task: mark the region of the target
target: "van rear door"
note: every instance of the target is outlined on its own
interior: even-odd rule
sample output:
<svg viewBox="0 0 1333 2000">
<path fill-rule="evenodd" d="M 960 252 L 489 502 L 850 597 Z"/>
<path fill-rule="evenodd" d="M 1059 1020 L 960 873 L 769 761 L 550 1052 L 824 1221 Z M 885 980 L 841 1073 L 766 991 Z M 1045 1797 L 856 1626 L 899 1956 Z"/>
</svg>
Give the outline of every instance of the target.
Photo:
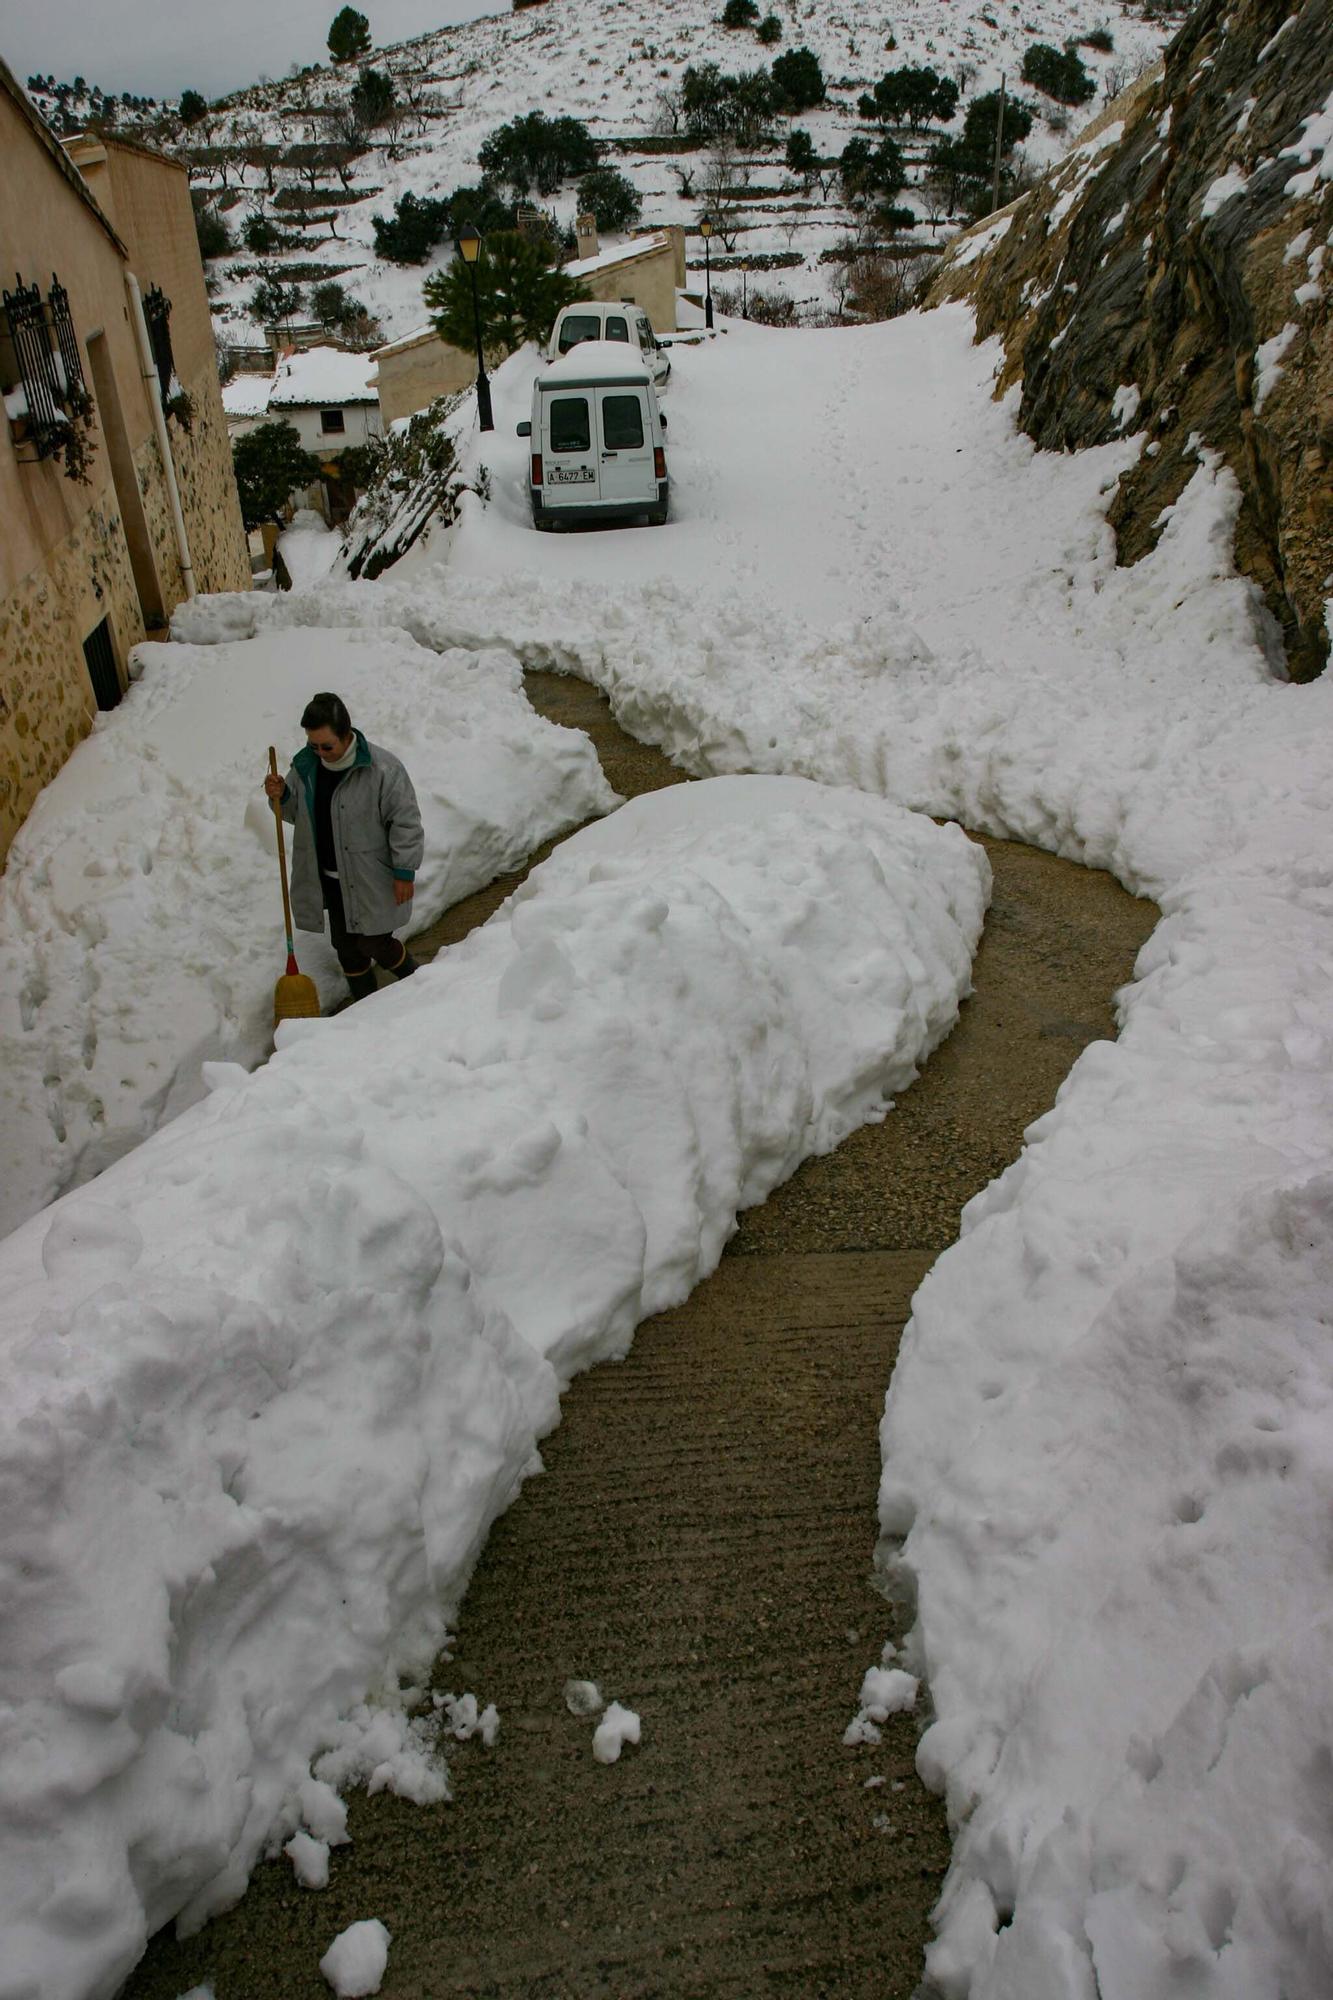
<svg viewBox="0 0 1333 2000">
<path fill-rule="evenodd" d="M 594 421 L 596 413 L 592 389 L 543 394 L 543 460 L 542 501 L 548 507 L 590 502 L 600 498 L 599 461 Z"/>
<path fill-rule="evenodd" d="M 645 506 L 657 503 L 657 483 L 654 476 L 653 444 L 646 389 L 629 384 L 595 390 L 601 446 L 600 463 L 600 493 L 604 503 L 642 501 Z"/>
</svg>

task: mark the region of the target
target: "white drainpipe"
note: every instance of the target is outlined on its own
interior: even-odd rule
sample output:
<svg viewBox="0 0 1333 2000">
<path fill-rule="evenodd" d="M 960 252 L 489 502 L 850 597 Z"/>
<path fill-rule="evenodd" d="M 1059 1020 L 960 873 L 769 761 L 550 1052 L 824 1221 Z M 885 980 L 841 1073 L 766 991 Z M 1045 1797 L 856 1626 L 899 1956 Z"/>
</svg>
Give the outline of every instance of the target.
<svg viewBox="0 0 1333 2000">
<path fill-rule="evenodd" d="M 160 384 L 149 335 L 139 285 L 133 273 L 126 270 L 125 280 L 130 302 L 130 316 L 136 332 L 143 378 L 165 472 L 183 585 L 187 600 L 197 595 L 187 535 L 165 416 L 161 404 Z"/>
</svg>

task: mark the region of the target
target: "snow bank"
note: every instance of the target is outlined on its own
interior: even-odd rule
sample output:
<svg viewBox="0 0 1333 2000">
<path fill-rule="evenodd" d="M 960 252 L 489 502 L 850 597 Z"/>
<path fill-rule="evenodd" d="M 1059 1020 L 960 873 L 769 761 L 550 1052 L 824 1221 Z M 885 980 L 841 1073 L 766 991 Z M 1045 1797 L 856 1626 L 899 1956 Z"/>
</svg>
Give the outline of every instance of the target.
<svg viewBox="0 0 1333 2000">
<path fill-rule="evenodd" d="M 1038 457 L 990 396 L 994 348 L 971 349 L 968 318 L 954 309 L 834 338 L 749 333 L 681 354 L 672 400 L 673 518 L 647 575 L 644 542 L 590 536 L 532 549 L 530 587 L 517 580 L 518 521 L 464 522 L 446 576 L 427 568 L 389 593 L 394 616 L 434 643 L 505 640 L 530 661 L 585 672 L 608 691 L 622 720 L 693 770 L 784 769 L 874 792 L 1110 870 L 1164 911 L 1121 1003 L 1120 1041 L 1088 1048 L 1014 1166 L 964 1213 L 963 1235 L 920 1290 L 885 1416 L 882 1519 L 917 1626 L 905 1668 L 925 1677 L 937 1719 L 921 1744 L 922 1771 L 947 1793 L 957 1844 L 928 1969 L 943 1994 L 981 2000 L 1147 2000 L 1188 1990 L 1196 2000 L 1322 2000 L 1333 1988 L 1333 1847 L 1326 1807 L 1333 1724 L 1327 1581 L 1333 1381 L 1327 1326 L 1333 1215 L 1333 681 L 1286 685 L 1270 619 L 1231 561 L 1238 490 L 1207 452 L 1148 558 L 1117 571 L 1104 508 L 1138 442 Z M 606 563 L 618 573 L 614 594 L 589 587 Z"/>
<path fill-rule="evenodd" d="M 240 643 L 242 599 L 197 599 L 176 617 L 177 643 L 140 648 L 141 678 L 44 791 L 11 849 L 0 887 L 0 1233 L 102 1167 L 201 1095 L 200 1062 L 220 1058 L 253 1065 L 271 1044 L 273 986 L 285 959 L 273 818 L 260 788 L 271 742 L 286 763 L 303 740 L 298 718 L 311 693 L 330 687 L 347 698 L 356 723 L 406 761 L 423 809 L 427 847 L 409 927 L 420 930 L 452 903 L 521 861 L 545 838 L 615 803 L 587 738 L 539 719 L 522 695 L 519 663 L 505 650 L 429 652 L 395 629 L 285 633 Z M 298 933 L 298 959 L 328 1001 L 345 988 L 326 939 Z"/>
<path fill-rule="evenodd" d="M 515 1494 L 573 1372 L 627 1349 L 640 1318 L 679 1301 L 717 1261 L 739 1207 L 758 1201 L 804 1157 L 883 1111 L 956 1018 L 989 885 L 987 860 L 963 835 L 861 795 L 759 777 L 671 790 L 637 802 L 573 838 L 482 930 L 409 982 L 334 1020 L 292 1024 L 265 1068 L 213 1067 L 210 1098 L 0 1245 L 0 1334 L 8 1394 L 0 1427 L 0 1874 L 3 2000 L 81 2000 L 113 1994 L 152 1930 L 175 1914 L 192 1927 L 237 1897 L 260 1850 L 276 1851 L 303 1824 L 313 1844 L 346 1836 L 335 1787 L 355 1775 L 412 1783 L 421 1765 L 399 1717 L 355 1705 L 430 1660 L 491 1521 Z M 315 1847 L 297 1846 L 292 1859 L 317 1876 Z"/>
</svg>

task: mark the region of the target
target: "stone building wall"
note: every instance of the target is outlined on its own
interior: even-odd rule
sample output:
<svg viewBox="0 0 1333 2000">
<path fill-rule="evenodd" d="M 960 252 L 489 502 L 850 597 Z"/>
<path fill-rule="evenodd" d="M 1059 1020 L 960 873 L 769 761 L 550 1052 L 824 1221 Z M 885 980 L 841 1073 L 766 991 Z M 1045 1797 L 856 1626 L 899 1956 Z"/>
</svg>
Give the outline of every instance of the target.
<svg viewBox="0 0 1333 2000">
<path fill-rule="evenodd" d="M 55 776 L 79 741 L 90 732 L 97 709 L 82 650 L 83 639 L 109 614 L 113 648 L 123 677 L 128 649 L 143 634 L 139 604 L 120 517 L 112 495 L 108 492 L 87 510 L 66 542 L 0 602 L 0 861 L 41 789 Z"/>
<path fill-rule="evenodd" d="M 186 435 L 174 421 L 168 424 L 196 586 L 200 592 L 225 592 L 249 589 L 251 580 L 250 557 L 232 465 L 231 449 L 215 361 L 211 352 L 193 376 L 181 378 L 195 405 L 191 432 Z"/>
</svg>

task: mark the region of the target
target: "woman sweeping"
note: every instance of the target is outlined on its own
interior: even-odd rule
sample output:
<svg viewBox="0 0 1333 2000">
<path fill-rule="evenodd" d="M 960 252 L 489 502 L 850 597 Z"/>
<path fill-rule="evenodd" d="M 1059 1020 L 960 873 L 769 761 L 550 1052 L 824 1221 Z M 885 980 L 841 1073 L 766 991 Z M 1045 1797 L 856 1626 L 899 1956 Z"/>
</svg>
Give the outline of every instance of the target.
<svg viewBox="0 0 1333 2000">
<path fill-rule="evenodd" d="M 416 793 L 401 761 L 354 729 L 345 703 L 334 693 L 314 695 L 300 718 L 308 743 L 296 754 L 286 780 L 274 774 L 265 779 L 265 792 L 294 827 L 291 902 L 296 924 L 302 930 L 322 932 L 327 911 L 330 938 L 355 1001 L 376 991 L 376 965 L 402 979 L 418 969 L 404 942 L 392 933 L 409 922 L 415 877 L 424 853 L 424 837 Z"/>
</svg>

